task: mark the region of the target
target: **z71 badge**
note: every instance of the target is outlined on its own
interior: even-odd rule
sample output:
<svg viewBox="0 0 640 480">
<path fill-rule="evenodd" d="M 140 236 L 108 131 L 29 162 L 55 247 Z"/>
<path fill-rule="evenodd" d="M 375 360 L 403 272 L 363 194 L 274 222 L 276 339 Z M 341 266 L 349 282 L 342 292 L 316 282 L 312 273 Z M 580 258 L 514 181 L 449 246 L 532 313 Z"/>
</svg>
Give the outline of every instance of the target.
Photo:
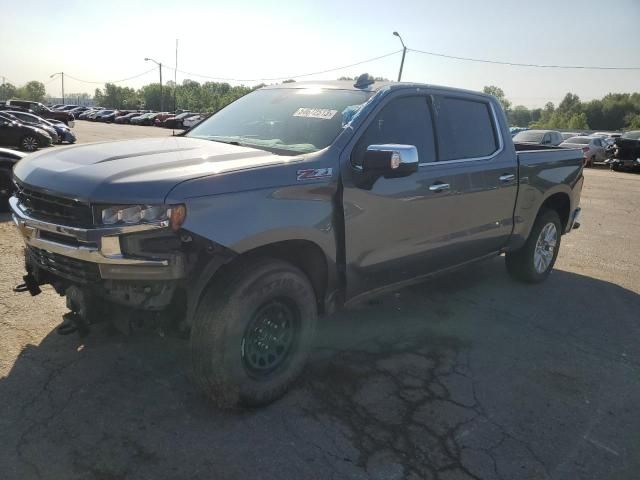
<svg viewBox="0 0 640 480">
<path fill-rule="evenodd" d="M 331 177 L 333 173 L 333 168 L 320 168 L 318 169 L 306 169 L 297 171 L 297 180 L 299 181 L 320 179 L 323 178 Z"/>
</svg>

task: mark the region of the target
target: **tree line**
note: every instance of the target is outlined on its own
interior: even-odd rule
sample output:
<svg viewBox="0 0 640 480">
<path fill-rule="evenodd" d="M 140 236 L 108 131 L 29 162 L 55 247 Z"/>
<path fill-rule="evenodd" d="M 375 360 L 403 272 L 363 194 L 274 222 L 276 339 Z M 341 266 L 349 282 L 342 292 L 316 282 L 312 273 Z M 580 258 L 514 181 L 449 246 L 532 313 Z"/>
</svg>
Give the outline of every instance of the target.
<svg viewBox="0 0 640 480">
<path fill-rule="evenodd" d="M 610 93 L 601 98 L 582 103 L 578 95 L 568 92 L 557 107 L 552 102 L 548 102 L 543 108 L 530 109 L 521 105 L 513 107 L 511 102 L 507 99 L 502 89 L 495 86 L 485 86 L 483 91 L 496 97 L 502 105 L 511 126 L 547 129 L 562 129 L 614 131 L 634 129 L 640 129 L 640 93 Z"/>
<path fill-rule="evenodd" d="M 485 86 L 483 91 L 496 97 L 502 105 L 511 126 L 552 129 L 572 129 L 613 130 L 640 129 L 640 93 L 610 93 L 599 99 L 583 102 L 574 93 L 567 93 L 557 107 L 550 101 L 542 108 L 530 109 L 521 105 L 512 106 L 501 88 L 494 86 Z M 202 112 L 214 112 L 246 94 L 265 85 L 245 86 L 233 86 L 224 82 L 202 82 L 186 79 L 177 86 L 172 80 L 163 86 L 161 91 L 159 83 L 150 83 L 138 89 L 106 83 L 103 89 L 97 88 L 94 93 L 94 101 L 100 106 L 121 109 L 141 109 L 160 110 L 162 104 L 166 111 L 178 109 Z M 31 81 L 20 87 L 7 83 L 0 85 L 0 101 L 14 98 L 41 102 L 47 99 L 44 83 L 37 81 Z M 67 94 L 68 98 L 86 98 L 89 94 Z M 352 80 L 351 76 L 339 78 Z M 295 80 L 286 80 L 282 83 L 292 82 Z"/>
</svg>

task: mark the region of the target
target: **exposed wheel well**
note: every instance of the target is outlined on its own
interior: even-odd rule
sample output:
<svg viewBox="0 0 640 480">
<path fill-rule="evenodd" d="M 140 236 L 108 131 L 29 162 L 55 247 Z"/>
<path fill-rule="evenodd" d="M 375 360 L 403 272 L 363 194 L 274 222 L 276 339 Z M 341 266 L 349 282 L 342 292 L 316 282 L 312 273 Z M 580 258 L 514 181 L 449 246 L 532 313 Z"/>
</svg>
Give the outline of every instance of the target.
<svg viewBox="0 0 640 480">
<path fill-rule="evenodd" d="M 541 206 L 539 211 L 543 211 L 544 209 L 548 209 L 555 210 L 560 217 L 563 233 L 566 228 L 569 221 L 570 211 L 570 200 L 569 196 L 565 193 L 557 193 L 552 195 L 544 201 Z"/>
<path fill-rule="evenodd" d="M 226 264 L 215 274 L 214 278 L 225 274 L 225 271 L 242 263 L 250 262 L 251 258 L 264 257 L 276 258 L 290 263 L 302 270 L 309 279 L 314 289 L 317 301 L 319 313 L 324 313 L 324 302 L 328 284 L 328 267 L 325 255 L 321 248 L 313 242 L 305 240 L 288 240 L 259 247 L 237 256 L 230 262 Z"/>
</svg>

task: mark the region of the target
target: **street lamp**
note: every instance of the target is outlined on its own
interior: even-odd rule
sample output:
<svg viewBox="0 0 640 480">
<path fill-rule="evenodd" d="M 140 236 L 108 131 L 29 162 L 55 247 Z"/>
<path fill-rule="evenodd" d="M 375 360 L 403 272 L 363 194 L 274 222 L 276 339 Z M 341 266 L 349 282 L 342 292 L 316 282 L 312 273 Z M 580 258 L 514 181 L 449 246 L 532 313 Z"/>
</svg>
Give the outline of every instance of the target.
<svg viewBox="0 0 640 480">
<path fill-rule="evenodd" d="M 62 90 L 62 102 L 63 106 L 65 104 L 64 85 L 64 72 L 57 72 L 55 73 L 50 75 L 50 78 L 54 78 L 56 75 L 60 75 L 61 76 Z"/>
<path fill-rule="evenodd" d="M 160 88 L 160 111 L 163 112 L 164 110 L 163 92 L 162 81 L 162 63 L 150 58 L 146 58 L 143 60 L 147 61 L 151 61 L 155 63 L 159 66 Z"/>
<path fill-rule="evenodd" d="M 403 49 L 401 63 L 398 76 L 398 82 L 402 81 L 401 80 L 404 62 L 407 49 L 400 35 L 397 31 L 393 31 L 393 35 L 398 37 L 402 45 Z"/>
</svg>

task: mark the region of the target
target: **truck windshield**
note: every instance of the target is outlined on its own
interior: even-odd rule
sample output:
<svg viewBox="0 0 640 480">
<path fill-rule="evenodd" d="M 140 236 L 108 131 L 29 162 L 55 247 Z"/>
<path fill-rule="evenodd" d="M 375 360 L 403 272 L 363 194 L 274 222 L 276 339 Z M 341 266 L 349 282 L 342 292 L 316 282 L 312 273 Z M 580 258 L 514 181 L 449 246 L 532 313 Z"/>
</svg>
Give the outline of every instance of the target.
<svg viewBox="0 0 640 480">
<path fill-rule="evenodd" d="M 371 96 L 372 92 L 312 88 L 259 89 L 232 103 L 190 131 L 186 136 L 234 144 L 261 149 L 284 155 L 295 155 L 317 151 L 330 145 L 353 114 Z"/>
</svg>

